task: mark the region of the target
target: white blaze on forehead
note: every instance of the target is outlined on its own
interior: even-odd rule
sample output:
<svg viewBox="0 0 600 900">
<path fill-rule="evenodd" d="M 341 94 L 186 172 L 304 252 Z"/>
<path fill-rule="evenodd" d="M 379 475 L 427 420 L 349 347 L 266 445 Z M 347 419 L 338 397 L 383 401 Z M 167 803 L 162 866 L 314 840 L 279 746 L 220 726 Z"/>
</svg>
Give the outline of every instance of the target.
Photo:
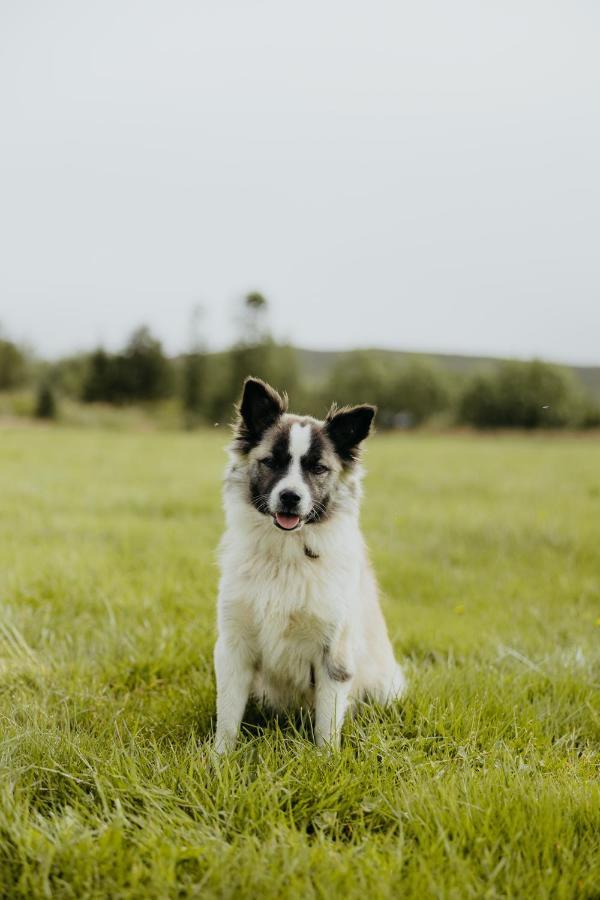
<svg viewBox="0 0 600 900">
<path fill-rule="evenodd" d="M 294 423 L 290 429 L 289 440 L 289 451 L 292 458 L 293 462 L 299 461 L 301 457 L 307 453 L 310 447 L 311 441 L 311 428 L 309 424 L 303 425 L 299 423 Z"/>
<path fill-rule="evenodd" d="M 277 510 L 280 494 L 288 490 L 297 493 L 300 498 L 298 508 L 300 516 L 307 516 L 312 506 L 312 501 L 309 489 L 303 477 L 301 462 L 301 458 L 309 451 L 312 438 L 312 430 L 310 424 L 294 423 L 289 430 L 288 449 L 291 459 L 287 473 L 274 487 L 270 497 L 269 505 L 274 514 Z"/>
</svg>

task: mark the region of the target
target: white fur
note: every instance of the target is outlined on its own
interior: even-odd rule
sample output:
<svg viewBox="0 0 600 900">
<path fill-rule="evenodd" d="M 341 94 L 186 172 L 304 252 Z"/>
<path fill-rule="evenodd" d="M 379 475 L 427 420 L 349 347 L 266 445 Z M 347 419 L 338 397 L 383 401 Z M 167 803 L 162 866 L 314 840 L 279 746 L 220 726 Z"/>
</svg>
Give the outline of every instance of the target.
<svg viewBox="0 0 600 900">
<path fill-rule="evenodd" d="M 322 522 L 288 534 L 274 527 L 269 516 L 261 515 L 247 500 L 247 467 L 251 462 L 234 457 L 227 471 L 224 492 L 226 528 L 220 547 L 221 576 L 218 603 L 218 637 L 214 653 L 217 684 L 217 719 L 216 748 L 220 753 L 234 747 L 246 704 L 251 695 L 278 709 L 306 705 L 315 710 L 316 743 L 338 745 L 340 731 L 348 705 L 368 695 L 383 703 L 401 695 L 406 687 L 403 672 L 395 660 L 379 604 L 377 588 L 359 526 L 360 470 L 356 470 L 339 483 L 334 516 Z M 310 427 L 293 424 L 291 445 L 294 467 L 310 441 Z M 330 675 L 332 665 L 349 677 L 338 681 Z M 305 546 L 319 558 L 307 558 Z"/>
</svg>

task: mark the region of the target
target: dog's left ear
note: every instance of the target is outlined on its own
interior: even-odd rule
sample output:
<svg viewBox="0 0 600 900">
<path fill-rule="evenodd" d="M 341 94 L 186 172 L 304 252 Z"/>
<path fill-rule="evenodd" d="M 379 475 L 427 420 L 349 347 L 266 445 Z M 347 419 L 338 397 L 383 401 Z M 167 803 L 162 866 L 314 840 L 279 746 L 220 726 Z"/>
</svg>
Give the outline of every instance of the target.
<svg viewBox="0 0 600 900">
<path fill-rule="evenodd" d="M 244 426 L 250 439 L 257 442 L 264 432 L 285 412 L 286 402 L 273 387 L 257 378 L 250 377 L 245 380 L 239 411 Z"/>
<path fill-rule="evenodd" d="M 369 435 L 376 411 L 376 407 L 369 405 L 362 405 L 354 407 L 338 409 L 333 405 L 326 418 L 326 431 L 341 459 L 348 462 L 356 458 L 356 452 L 360 443 Z"/>
</svg>

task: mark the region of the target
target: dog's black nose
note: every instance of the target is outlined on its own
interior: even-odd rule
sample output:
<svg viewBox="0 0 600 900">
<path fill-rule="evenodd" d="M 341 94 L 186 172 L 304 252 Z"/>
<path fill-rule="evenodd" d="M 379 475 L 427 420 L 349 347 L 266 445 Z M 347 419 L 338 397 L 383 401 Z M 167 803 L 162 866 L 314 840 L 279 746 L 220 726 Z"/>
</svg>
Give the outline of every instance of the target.
<svg viewBox="0 0 600 900">
<path fill-rule="evenodd" d="M 285 508 L 290 510 L 296 507 L 300 500 L 300 495 L 299 495 L 293 491 L 286 490 L 280 493 L 280 502 Z"/>
</svg>

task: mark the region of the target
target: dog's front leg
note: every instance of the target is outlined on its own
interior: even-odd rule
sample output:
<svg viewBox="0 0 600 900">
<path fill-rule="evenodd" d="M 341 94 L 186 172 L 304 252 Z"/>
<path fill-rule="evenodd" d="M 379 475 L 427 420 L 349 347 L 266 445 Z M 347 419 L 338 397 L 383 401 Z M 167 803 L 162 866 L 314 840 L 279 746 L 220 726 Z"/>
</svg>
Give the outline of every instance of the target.
<svg viewBox="0 0 600 900">
<path fill-rule="evenodd" d="M 339 748 L 343 722 L 348 705 L 352 676 L 348 662 L 340 653 L 341 647 L 326 649 L 320 662 L 315 668 L 315 734 L 317 746 L 329 745 L 335 748 Z"/>
<path fill-rule="evenodd" d="M 248 648 L 237 641 L 232 641 L 220 636 L 217 641 L 214 655 L 217 692 L 217 721 L 215 743 L 215 749 L 220 754 L 228 752 L 234 748 L 250 691 L 253 674 L 252 658 Z"/>
</svg>

